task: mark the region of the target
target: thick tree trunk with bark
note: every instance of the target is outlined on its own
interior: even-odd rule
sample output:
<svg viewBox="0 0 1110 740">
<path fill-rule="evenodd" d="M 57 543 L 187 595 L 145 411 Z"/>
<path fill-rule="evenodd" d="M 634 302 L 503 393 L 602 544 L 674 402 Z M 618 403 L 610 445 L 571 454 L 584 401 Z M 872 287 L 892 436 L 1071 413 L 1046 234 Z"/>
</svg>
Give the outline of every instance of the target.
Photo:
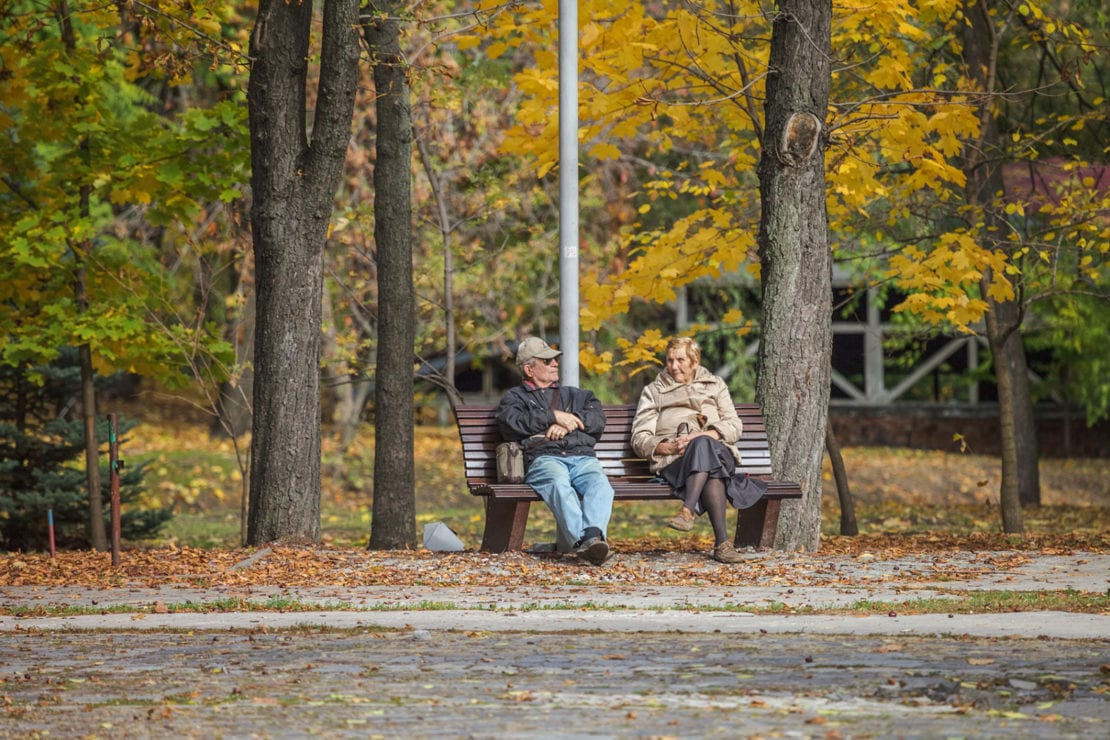
<svg viewBox="0 0 1110 740">
<path fill-rule="evenodd" d="M 288 3 L 277 0 L 262 0 L 251 40 L 252 65 L 248 93 L 252 154 L 252 222 L 256 276 L 256 325 L 248 544 L 257 545 L 273 541 L 316 541 L 319 537 L 320 483 L 320 394 L 319 369 L 322 314 L 323 253 L 334 197 L 345 160 L 358 75 L 357 0 L 327 0 L 324 5 L 318 90 L 310 139 L 306 116 L 312 13 L 312 2 Z"/>
<path fill-rule="evenodd" d="M 1020 284 L 1015 286 L 1016 299 L 1002 303 L 991 298 L 988 289 L 994 276 L 988 270 L 981 279 L 981 291 L 988 305 L 986 327 L 998 392 L 1002 472 L 1000 498 L 1004 531 L 1015 534 L 1023 531 L 1021 503 L 1040 503 L 1039 463 L 1032 401 L 1021 329 L 1022 313 Z M 965 5 L 964 56 L 969 74 L 982 94 L 980 101 L 980 135 L 974 146 L 968 147 L 964 165 L 967 199 L 973 218 L 981 219 L 979 231 L 994 242 L 983 245 L 989 248 L 1008 249 L 1005 239 L 993 240 L 992 235 L 1006 234 L 1006 228 L 994 198 L 1005 189 L 1002 177 L 1003 149 L 992 107 L 992 97 L 996 84 L 996 69 L 1000 40 L 991 18 L 986 13 L 989 3 L 970 2 Z"/>
<path fill-rule="evenodd" d="M 414 294 L 411 237 L 411 195 L 412 131 L 407 73 L 400 47 L 399 20 L 402 3 L 382 2 L 373 5 L 374 15 L 364 29 L 373 64 L 376 99 L 376 156 L 374 169 L 375 207 L 375 238 L 378 262 L 379 320 L 376 397 L 374 493 L 369 546 L 372 550 L 415 547 L 414 417 Z"/>
<path fill-rule="evenodd" d="M 827 232 L 824 154 L 826 138 L 824 130 L 830 80 L 830 0 L 789 0 L 779 3 L 773 26 L 765 107 L 765 127 L 759 171 L 762 214 L 758 241 L 762 266 L 762 316 L 757 393 L 766 414 L 774 476 L 800 482 L 804 499 L 783 505 L 775 548 L 817 550 L 820 538 L 822 463 L 830 386 L 831 322 L 831 256 Z"/>
</svg>

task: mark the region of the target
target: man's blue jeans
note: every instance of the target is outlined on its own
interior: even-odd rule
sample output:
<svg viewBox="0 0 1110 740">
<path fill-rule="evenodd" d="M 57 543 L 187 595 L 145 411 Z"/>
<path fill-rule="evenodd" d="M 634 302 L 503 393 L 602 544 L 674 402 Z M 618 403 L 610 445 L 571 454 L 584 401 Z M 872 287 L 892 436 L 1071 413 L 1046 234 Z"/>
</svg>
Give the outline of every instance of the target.
<svg viewBox="0 0 1110 740">
<path fill-rule="evenodd" d="M 578 543 L 587 528 L 595 527 L 605 534 L 611 513 L 614 492 L 597 458 L 589 456 L 564 457 L 545 455 L 534 459 L 529 466 L 525 482 L 534 488 L 552 511 L 563 536 L 568 544 Z"/>
</svg>

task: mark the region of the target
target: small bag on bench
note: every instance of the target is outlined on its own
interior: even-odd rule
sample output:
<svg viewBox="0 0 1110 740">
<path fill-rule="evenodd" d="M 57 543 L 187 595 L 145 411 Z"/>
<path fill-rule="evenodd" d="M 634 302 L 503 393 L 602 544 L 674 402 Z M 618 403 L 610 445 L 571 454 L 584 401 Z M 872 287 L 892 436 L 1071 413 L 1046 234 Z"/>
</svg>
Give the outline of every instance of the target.
<svg viewBox="0 0 1110 740">
<path fill-rule="evenodd" d="M 498 444 L 496 448 L 496 466 L 498 482 L 507 483 L 523 483 L 525 475 L 523 449 L 519 442 L 511 441 Z"/>
</svg>

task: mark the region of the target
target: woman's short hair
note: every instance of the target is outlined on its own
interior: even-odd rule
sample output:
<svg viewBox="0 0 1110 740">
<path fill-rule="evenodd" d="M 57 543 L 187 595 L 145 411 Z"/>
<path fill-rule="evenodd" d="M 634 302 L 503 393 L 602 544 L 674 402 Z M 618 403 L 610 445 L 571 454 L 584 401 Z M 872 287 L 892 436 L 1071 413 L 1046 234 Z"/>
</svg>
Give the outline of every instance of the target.
<svg viewBox="0 0 1110 740">
<path fill-rule="evenodd" d="M 701 350 L 696 340 L 691 337 L 674 337 L 668 342 L 665 352 L 665 356 L 670 354 L 673 350 L 677 350 L 681 349 L 694 364 L 700 364 Z"/>
</svg>

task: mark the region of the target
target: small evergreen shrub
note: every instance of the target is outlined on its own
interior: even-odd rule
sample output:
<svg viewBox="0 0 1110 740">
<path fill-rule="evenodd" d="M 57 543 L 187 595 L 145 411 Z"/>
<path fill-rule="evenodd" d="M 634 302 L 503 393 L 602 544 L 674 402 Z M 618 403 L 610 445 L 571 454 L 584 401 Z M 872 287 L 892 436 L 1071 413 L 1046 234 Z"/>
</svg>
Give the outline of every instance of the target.
<svg viewBox="0 0 1110 740">
<path fill-rule="evenodd" d="M 56 546 L 63 548 L 80 548 L 89 546 L 88 527 L 89 511 L 84 463 L 84 426 L 79 414 L 80 374 L 74 351 L 67 351 L 51 364 L 43 366 L 0 366 L 0 550 L 40 550 L 48 548 L 48 511 L 53 511 Z M 143 466 L 123 467 L 120 474 L 121 536 L 127 540 L 153 537 L 172 516 L 172 507 L 145 511 L 129 509 L 127 504 L 137 499 L 143 486 Z M 106 531 L 110 533 L 110 480 L 107 450 L 109 423 L 107 417 L 97 418 L 97 437 L 101 444 L 101 492 Z M 118 418 L 117 435 L 122 444 L 124 433 L 135 424 Z"/>
</svg>

